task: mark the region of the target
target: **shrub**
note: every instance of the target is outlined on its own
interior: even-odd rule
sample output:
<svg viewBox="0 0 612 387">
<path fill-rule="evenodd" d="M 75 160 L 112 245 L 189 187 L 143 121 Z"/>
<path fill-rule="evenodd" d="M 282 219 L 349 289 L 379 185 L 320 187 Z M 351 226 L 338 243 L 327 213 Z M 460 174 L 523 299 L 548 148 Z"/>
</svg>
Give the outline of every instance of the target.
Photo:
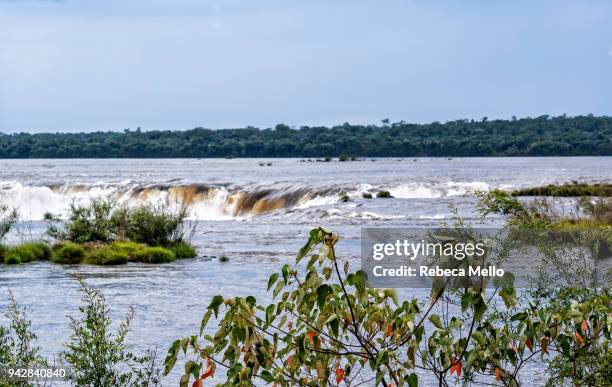
<svg viewBox="0 0 612 387">
<path fill-rule="evenodd" d="M 147 263 L 168 263 L 176 260 L 175 254 L 171 251 L 165 248 L 161 247 L 147 247 L 135 253 L 135 259 L 142 262 Z"/>
<path fill-rule="evenodd" d="M 111 248 L 116 251 L 127 255 L 128 260 L 135 260 L 136 253 L 142 250 L 147 247 L 146 245 L 139 243 L 127 241 L 123 241 L 119 242 L 115 242 L 110 245 Z"/>
<path fill-rule="evenodd" d="M 349 202 L 350 200 L 349 196 L 346 193 L 342 193 L 339 198 L 339 201 L 342 202 Z"/>
<path fill-rule="evenodd" d="M 362 198 L 367 199 L 372 199 L 372 194 L 368 192 L 364 192 L 363 194 L 362 192 Z"/>
<path fill-rule="evenodd" d="M 4 205 L 0 205 L 0 242 L 6 236 L 12 227 L 18 220 L 18 215 L 15 209 L 11 209 Z"/>
<path fill-rule="evenodd" d="M 18 256 L 21 262 L 25 263 L 38 260 L 50 260 L 52 253 L 51 248 L 46 244 L 42 242 L 28 242 L 16 246 L 10 249 L 9 253 Z"/>
<path fill-rule="evenodd" d="M 126 264 L 128 261 L 128 254 L 124 252 L 116 250 L 112 245 L 95 249 L 88 254 L 85 259 L 85 263 L 100 265 L 117 265 Z"/>
<path fill-rule="evenodd" d="M 229 262 L 229 257 L 228 257 L 225 255 L 221 255 L 219 258 L 219 262 Z"/>
<path fill-rule="evenodd" d="M 131 209 L 125 208 L 115 211 L 112 218 L 113 225 L 119 235 L 136 242 L 144 243 L 151 246 L 169 246 L 175 242 L 182 240 L 184 235 L 183 225 L 188 213 L 184 207 L 177 212 L 173 212 L 164 206 L 142 206 Z"/>
<path fill-rule="evenodd" d="M 192 258 L 196 257 L 197 253 L 194 247 L 189 243 L 184 241 L 180 241 L 175 243 L 171 246 L 169 248 L 175 255 L 177 259 Z"/>
<path fill-rule="evenodd" d="M 31 321 L 26 318 L 26 310 L 18 306 L 12 292 L 9 291 L 9 304 L 5 316 L 9 322 L 9 327 L 0 326 L 0 364 L 3 367 L 24 367 L 45 366 L 47 362 L 43 357 L 39 355 L 40 350 L 36 343 L 37 336 L 31 330 Z M 25 386 L 30 384 L 15 383 L 9 385 L 21 386 Z M 4 384 L 7 381 L 3 380 Z"/>
<path fill-rule="evenodd" d="M 68 221 L 63 225 L 58 228 L 56 220 L 51 220 L 46 233 L 56 239 L 66 240 L 77 243 L 102 242 L 109 242 L 115 239 L 116 235 L 114 226 L 111 220 L 111 215 L 115 205 L 114 201 L 98 199 L 94 199 L 88 206 L 82 206 L 71 203 L 71 212 Z"/>
<path fill-rule="evenodd" d="M 389 193 L 391 192 L 387 191 L 381 190 L 383 191 L 379 191 L 376 196 L 378 198 L 390 198 L 394 197 Z"/>
<path fill-rule="evenodd" d="M 131 307 L 126 317 L 119 325 L 117 332 L 111 332 L 112 320 L 110 316 L 110 310 L 102 293 L 81 281 L 81 285 L 83 305 L 79 309 L 81 314 L 80 318 L 70 317 L 70 323 L 71 333 L 70 340 L 66 345 L 67 349 L 61 355 L 72 370 L 68 378 L 73 385 L 82 386 L 148 386 L 160 384 L 159 372 L 155 366 L 156 355 L 149 353 L 139 357 L 132 354 L 129 346 L 126 342 L 126 336 L 129 331 L 134 312 Z"/>
<path fill-rule="evenodd" d="M 63 243 L 55 252 L 52 258 L 52 262 L 63 264 L 75 264 L 80 263 L 84 259 L 86 255 L 86 251 L 84 247 L 74 243 Z"/>
</svg>

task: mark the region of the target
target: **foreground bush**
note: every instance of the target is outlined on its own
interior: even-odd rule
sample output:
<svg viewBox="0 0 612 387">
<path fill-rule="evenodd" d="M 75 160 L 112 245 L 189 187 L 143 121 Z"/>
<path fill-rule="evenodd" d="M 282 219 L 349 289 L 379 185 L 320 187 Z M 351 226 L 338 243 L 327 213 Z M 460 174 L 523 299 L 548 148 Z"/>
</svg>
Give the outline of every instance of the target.
<svg viewBox="0 0 612 387">
<path fill-rule="evenodd" d="M 36 345 L 36 336 L 31 330 L 31 323 L 26 317 L 26 309 L 18 306 L 13 294 L 9 290 L 9 304 L 4 314 L 6 318 L 9 322 L 9 326 L 0 326 L 0 367 L 14 368 L 19 367 L 24 368 L 47 365 L 46 361 L 40 354 L 40 349 Z M 0 383 L 6 382 L 0 379 Z"/>
<path fill-rule="evenodd" d="M 87 252 L 83 246 L 73 243 L 69 242 L 62 244 L 58 245 L 56 250 L 53 255 L 52 260 L 53 262 L 63 264 L 75 264 L 80 263 L 86 258 Z"/>
<path fill-rule="evenodd" d="M 159 247 L 147 247 L 135 253 L 134 256 L 135 260 L 145 263 L 167 263 L 172 262 L 176 260 L 175 254 L 171 251 L 165 248 Z"/>
<path fill-rule="evenodd" d="M 69 379 L 74 385 L 81 386 L 155 386 L 160 384 L 159 372 L 155 365 L 156 354 L 151 352 L 139 357 L 132 354 L 126 340 L 132 322 L 134 311 L 130 308 L 127 316 L 120 324 L 116 333 L 111 332 L 112 320 L 110 316 L 110 310 L 102 293 L 90 287 L 84 282 L 80 280 L 83 304 L 79 309 L 82 315 L 78 318 L 70 317 L 71 336 L 62 357 L 72 369 Z"/>
<path fill-rule="evenodd" d="M 429 374 L 439 386 L 481 384 L 519 386 L 522 381 L 533 380 L 533 375 L 524 375 L 528 364 L 540 368 L 541 373 L 549 378 L 548 385 L 604 386 L 612 380 L 611 332 L 612 296 L 610 289 L 563 289 L 544 292 L 530 291 L 523 297 L 518 299 L 511 276 L 492 283 L 493 288 L 432 288 L 430 298 L 400 300 L 394 290 L 370 288 L 364 271 L 351 272 L 349 262 L 336 257 L 337 235 L 320 228 L 311 231 L 309 240 L 299 252 L 294 266 L 286 265 L 269 277 L 268 288 L 276 302 L 260 305 L 253 296 L 239 297 L 214 296 L 203 316 L 199 332 L 175 341 L 169 349 L 165 362 L 166 375 L 174 368 L 180 355 L 187 357 L 179 384 L 200 386 L 218 370 L 223 370 L 223 385 L 247 385 L 270 384 L 280 386 L 358 385 L 365 382 L 369 386 L 422 386 L 415 370 Z M 495 209 L 506 209 L 532 224 L 534 220 L 520 217 L 524 215 L 506 195 Z M 216 325 L 209 328 L 209 322 L 214 315 Z M 305 269 L 300 261 L 308 257 Z"/>
</svg>

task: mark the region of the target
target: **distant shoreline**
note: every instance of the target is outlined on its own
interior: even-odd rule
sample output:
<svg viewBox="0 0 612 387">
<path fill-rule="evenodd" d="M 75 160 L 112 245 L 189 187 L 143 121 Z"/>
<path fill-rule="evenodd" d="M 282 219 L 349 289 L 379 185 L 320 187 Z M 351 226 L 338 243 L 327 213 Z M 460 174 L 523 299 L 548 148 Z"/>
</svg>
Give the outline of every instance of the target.
<svg viewBox="0 0 612 387">
<path fill-rule="evenodd" d="M 274 128 L 260 129 L 254 127 L 215 130 L 199 128 L 183 131 L 136 131 L 75 133 L 24 133 L 0 134 L 0 159 L 22 159 L 163 158 L 285 158 L 338 159 L 346 161 L 362 158 L 395 157 L 400 158 L 435 157 L 514 157 L 537 156 L 612 156 L 612 116 L 570 116 L 526 118 L 507 120 L 460 120 L 443 123 L 411 124 L 403 121 L 392 123 L 385 120 L 382 125 L 342 125 L 330 127 L 303 127 L 295 129 L 281 123 Z"/>
</svg>

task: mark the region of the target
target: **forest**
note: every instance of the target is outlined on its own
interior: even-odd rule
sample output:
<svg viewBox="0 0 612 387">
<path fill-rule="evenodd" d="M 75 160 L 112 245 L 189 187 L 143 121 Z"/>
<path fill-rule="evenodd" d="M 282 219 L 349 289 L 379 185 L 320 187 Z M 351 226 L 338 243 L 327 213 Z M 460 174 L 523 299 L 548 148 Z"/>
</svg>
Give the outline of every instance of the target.
<svg viewBox="0 0 612 387">
<path fill-rule="evenodd" d="M 378 125 L 358 125 L 346 124 L 330 127 L 321 126 L 293 128 L 283 124 L 264 129 L 252 127 L 216 130 L 199 127 L 188 130 L 132 130 L 78 133 L 0 133 L 0 158 L 191 158 L 224 157 L 339 157 L 343 159 L 363 157 L 392 157 L 513 156 L 612 156 L 612 117 L 590 115 L 570 117 L 565 115 L 554 117 L 545 115 L 535 118 L 513 118 L 509 120 L 458 120 L 441 123 L 415 124 L 402 121 L 392 123 L 386 118 Z"/>
</svg>

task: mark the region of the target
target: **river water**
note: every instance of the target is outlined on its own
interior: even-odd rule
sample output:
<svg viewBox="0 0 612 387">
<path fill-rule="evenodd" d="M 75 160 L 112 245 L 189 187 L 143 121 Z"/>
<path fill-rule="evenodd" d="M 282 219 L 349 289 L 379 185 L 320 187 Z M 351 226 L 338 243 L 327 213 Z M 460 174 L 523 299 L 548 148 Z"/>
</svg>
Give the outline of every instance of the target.
<svg viewBox="0 0 612 387">
<path fill-rule="evenodd" d="M 71 202 L 84 203 L 96 197 L 112 197 L 120 204 L 129 206 L 147 203 L 162 203 L 170 206 L 189 205 L 191 223 L 195 228 L 192 241 L 198 249 L 199 257 L 163 265 L 130 264 L 118 267 L 64 266 L 43 262 L 12 266 L 0 266 L 0 286 L 3 294 L 11 289 L 20 304 L 26 307 L 44 355 L 51 358 L 69 338 L 68 315 L 77 315 L 80 295 L 73 274 L 79 275 L 106 294 L 114 318 L 122 317 L 132 305 L 136 311 L 133 328 L 128 337 L 136 352 L 153 348 L 160 349 L 162 362 L 168 347 L 177 338 L 197 333 L 202 315 L 212 296 L 217 294 L 242 296 L 252 294 L 262 301 L 268 300 L 265 290 L 268 275 L 293 259 L 298 248 L 304 243 L 311 227 L 323 226 L 341 234 L 338 254 L 358 264 L 361 227 L 415 227 L 436 226 L 451 219 L 453 208 L 470 223 L 481 223 L 474 214 L 475 201 L 469 192 L 499 188 L 509 189 L 575 181 L 588 182 L 612 182 L 612 157 L 582 157 L 577 158 L 463 158 L 369 159 L 348 162 L 284 159 L 34 160 L 0 160 L 0 203 L 17 208 L 23 221 L 8 235 L 9 242 L 44 238 L 44 213 L 64 216 Z M 404 296 L 425 296 L 427 292 L 422 289 L 402 292 Z M 176 385 L 179 373 L 175 372 L 163 381 L 168 385 Z M 389 191 L 394 198 L 375 198 L 379 190 Z M 533 382 L 542 382 L 542 376 L 532 369 Z M 6 308 L 6 297 L 0 295 L 0 307 Z M 349 202 L 339 201 L 341 193 L 349 196 Z M 361 198 L 365 192 L 373 193 L 374 199 Z M 229 257 L 229 262 L 220 262 L 217 258 L 222 255 Z"/>
</svg>

